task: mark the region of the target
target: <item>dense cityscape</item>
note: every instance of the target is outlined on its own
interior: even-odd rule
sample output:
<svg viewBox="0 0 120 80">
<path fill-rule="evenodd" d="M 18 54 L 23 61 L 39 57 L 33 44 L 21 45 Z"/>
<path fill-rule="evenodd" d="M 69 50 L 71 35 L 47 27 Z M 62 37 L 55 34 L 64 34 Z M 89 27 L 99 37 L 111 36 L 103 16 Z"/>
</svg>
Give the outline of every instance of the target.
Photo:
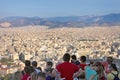
<svg viewBox="0 0 120 80">
<path fill-rule="evenodd" d="M 52 60 L 52 61 L 55 65 L 57 62 L 62 60 L 62 57 L 64 53 L 68 52 L 72 55 L 73 54 L 77 55 L 77 59 L 78 58 L 83 55 L 87 57 L 89 59 L 100 59 L 104 60 L 106 56 L 111 56 L 115 59 L 120 59 L 120 30 L 119 26 L 111 27 L 96 27 L 76 28 L 63 28 L 47 29 L 47 27 L 43 26 L 24 26 L 26 27 L 6 28 L 0 28 L 0 74 L 2 78 L 8 74 L 12 74 L 18 70 L 22 70 L 24 67 L 24 62 L 25 60 L 36 61 L 38 62 L 38 66 L 42 67 L 43 70 L 45 66 L 45 62 L 48 60 Z"/>
</svg>

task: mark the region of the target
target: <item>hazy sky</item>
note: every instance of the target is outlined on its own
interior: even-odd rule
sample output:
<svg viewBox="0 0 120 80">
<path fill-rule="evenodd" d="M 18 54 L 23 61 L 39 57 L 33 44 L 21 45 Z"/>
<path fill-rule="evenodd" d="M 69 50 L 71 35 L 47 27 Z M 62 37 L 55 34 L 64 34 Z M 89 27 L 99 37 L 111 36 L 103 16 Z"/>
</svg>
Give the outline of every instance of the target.
<svg viewBox="0 0 120 80">
<path fill-rule="evenodd" d="M 116 13 L 120 13 L 120 0 L 0 0 L 0 17 L 15 16 L 25 16 L 32 17 L 36 16 L 44 18 L 42 17 L 48 17 L 65 16 L 74 16 L 91 15 L 98 15 L 103 14 Z"/>
</svg>

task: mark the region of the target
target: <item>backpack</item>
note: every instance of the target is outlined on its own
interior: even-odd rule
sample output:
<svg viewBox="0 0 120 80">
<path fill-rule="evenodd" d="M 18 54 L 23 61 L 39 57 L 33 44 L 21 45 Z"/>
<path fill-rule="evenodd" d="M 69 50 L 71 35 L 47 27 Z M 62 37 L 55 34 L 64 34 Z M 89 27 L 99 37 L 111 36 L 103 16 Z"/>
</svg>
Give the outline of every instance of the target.
<svg viewBox="0 0 120 80">
<path fill-rule="evenodd" d="M 112 80 L 120 80 L 118 76 L 119 72 L 115 75 L 116 74 L 112 73 L 114 75 L 114 79 Z"/>
</svg>

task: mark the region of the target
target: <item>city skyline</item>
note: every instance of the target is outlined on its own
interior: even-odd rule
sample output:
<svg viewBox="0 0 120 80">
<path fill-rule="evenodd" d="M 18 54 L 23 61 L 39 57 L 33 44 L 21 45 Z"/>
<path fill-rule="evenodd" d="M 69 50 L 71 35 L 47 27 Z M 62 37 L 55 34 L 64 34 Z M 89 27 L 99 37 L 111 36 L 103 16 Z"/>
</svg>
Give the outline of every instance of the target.
<svg viewBox="0 0 120 80">
<path fill-rule="evenodd" d="M 36 0 L 37 1 L 29 0 L 19 0 L 21 1 L 15 0 L 10 1 L 8 0 L 0 0 L 0 18 L 2 17 L 15 16 L 19 16 L 34 17 L 36 16 L 44 18 L 48 17 L 52 17 L 69 16 L 75 16 L 92 15 L 101 15 L 113 13 L 120 13 L 120 8 L 119 10 L 120 4 L 119 6 L 120 1 L 118 0 L 109 0 L 111 1 L 103 0 L 96 0 L 92 1 L 84 0 L 85 1 L 81 0 L 74 0 L 76 1 L 71 0 L 67 1 L 69 0 L 51 0 L 53 1 L 47 0 L 38 0 L 40 1 Z"/>
</svg>

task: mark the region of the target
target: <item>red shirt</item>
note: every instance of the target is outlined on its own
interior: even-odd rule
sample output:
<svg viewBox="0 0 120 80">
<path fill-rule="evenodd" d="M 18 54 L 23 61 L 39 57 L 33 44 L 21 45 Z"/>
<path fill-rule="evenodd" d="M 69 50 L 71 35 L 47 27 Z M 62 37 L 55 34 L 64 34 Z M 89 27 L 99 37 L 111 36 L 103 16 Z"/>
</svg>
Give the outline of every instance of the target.
<svg viewBox="0 0 120 80">
<path fill-rule="evenodd" d="M 87 66 L 87 64 L 83 63 L 84 64 L 80 64 L 79 67 L 83 70 L 85 70 L 85 66 Z"/>
<path fill-rule="evenodd" d="M 31 76 L 29 74 L 25 74 L 22 79 L 23 80 L 31 80 L 29 77 Z"/>
<path fill-rule="evenodd" d="M 73 80 L 73 74 L 79 70 L 78 66 L 69 62 L 64 62 L 60 64 L 55 68 L 59 71 L 57 72 L 60 72 L 61 78 L 65 78 L 65 80 Z"/>
</svg>

